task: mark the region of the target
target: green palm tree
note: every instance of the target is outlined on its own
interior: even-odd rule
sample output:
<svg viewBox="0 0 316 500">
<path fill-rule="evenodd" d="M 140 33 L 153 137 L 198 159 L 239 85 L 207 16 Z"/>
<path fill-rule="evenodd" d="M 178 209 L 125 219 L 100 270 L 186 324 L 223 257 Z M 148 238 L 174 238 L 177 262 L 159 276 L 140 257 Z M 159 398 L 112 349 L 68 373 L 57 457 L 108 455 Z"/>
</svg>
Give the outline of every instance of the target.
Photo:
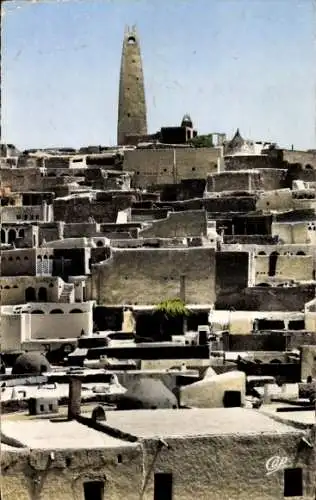
<svg viewBox="0 0 316 500">
<path fill-rule="evenodd" d="M 156 307 L 154 311 L 160 318 L 160 333 L 162 338 L 166 335 L 166 331 L 168 320 L 178 318 L 185 318 L 190 315 L 190 311 L 187 308 L 185 304 L 181 299 L 176 298 L 174 299 L 167 299 L 159 303 Z"/>
<path fill-rule="evenodd" d="M 176 298 L 174 299 L 168 299 L 161 302 L 157 305 L 155 311 L 163 313 L 166 317 L 189 316 L 190 313 L 186 307 L 185 303 L 180 299 Z"/>
</svg>

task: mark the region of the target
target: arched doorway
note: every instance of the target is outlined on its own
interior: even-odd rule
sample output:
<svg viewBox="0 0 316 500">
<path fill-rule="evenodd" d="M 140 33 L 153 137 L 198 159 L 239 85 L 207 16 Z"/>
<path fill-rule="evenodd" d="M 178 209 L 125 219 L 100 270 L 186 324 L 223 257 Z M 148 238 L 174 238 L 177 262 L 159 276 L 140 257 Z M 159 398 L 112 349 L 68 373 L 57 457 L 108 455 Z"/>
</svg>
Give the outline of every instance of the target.
<svg viewBox="0 0 316 500">
<path fill-rule="evenodd" d="M 36 300 L 36 295 L 35 288 L 31 287 L 28 287 L 25 291 L 25 302 L 35 302 Z"/>
<path fill-rule="evenodd" d="M 16 233 L 15 229 L 10 229 L 8 233 L 8 242 L 9 244 L 15 241 L 16 239 Z"/>
</svg>

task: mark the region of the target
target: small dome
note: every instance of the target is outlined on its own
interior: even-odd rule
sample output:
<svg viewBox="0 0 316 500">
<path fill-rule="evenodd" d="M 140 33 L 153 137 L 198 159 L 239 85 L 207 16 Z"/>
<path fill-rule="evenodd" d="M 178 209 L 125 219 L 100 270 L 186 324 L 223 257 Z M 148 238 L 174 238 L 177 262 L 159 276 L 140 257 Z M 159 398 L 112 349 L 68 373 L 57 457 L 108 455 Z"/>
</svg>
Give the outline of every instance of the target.
<svg viewBox="0 0 316 500">
<path fill-rule="evenodd" d="M 175 395 L 164 385 L 162 381 L 148 378 L 144 378 L 135 382 L 136 383 L 131 384 L 126 393 L 121 396 L 117 404 L 118 410 L 131 409 L 164 409 L 178 408 L 178 403 Z"/>
<path fill-rule="evenodd" d="M 185 114 L 183 117 L 181 124 L 181 127 L 188 127 L 193 128 L 193 123 L 191 118 L 189 114 Z"/>
<path fill-rule="evenodd" d="M 12 374 L 39 374 L 52 370 L 49 363 L 45 356 L 37 352 L 32 352 L 30 353 L 25 353 L 19 356 L 16 360 L 14 365 L 12 369 Z"/>
</svg>

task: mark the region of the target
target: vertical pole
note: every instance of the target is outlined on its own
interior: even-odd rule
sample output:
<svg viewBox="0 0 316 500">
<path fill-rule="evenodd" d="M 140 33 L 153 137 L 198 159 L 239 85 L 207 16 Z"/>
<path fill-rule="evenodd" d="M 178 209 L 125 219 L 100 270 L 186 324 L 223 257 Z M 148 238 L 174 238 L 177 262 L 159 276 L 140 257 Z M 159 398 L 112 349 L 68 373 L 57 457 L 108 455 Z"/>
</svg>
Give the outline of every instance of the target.
<svg viewBox="0 0 316 500">
<path fill-rule="evenodd" d="M 186 276 L 184 275 L 180 275 L 180 298 L 183 303 L 186 304 L 186 291 L 185 287 L 186 283 L 185 282 Z M 183 318 L 183 334 L 185 334 L 187 330 L 187 319 L 185 315 Z"/>
<path fill-rule="evenodd" d="M 177 174 L 176 157 L 176 150 L 174 147 L 173 152 L 173 181 L 175 185 L 177 182 Z"/>
</svg>

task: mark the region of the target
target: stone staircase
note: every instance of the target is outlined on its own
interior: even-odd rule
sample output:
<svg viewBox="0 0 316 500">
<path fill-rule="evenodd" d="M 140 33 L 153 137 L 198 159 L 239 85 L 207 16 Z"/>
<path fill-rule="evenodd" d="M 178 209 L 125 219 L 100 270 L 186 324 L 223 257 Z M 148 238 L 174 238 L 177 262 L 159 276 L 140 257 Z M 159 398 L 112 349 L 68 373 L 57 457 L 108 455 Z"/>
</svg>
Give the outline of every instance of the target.
<svg viewBox="0 0 316 500">
<path fill-rule="evenodd" d="M 71 283 L 64 283 L 64 285 L 61 294 L 59 298 L 59 303 L 71 303 L 71 295 L 73 291 L 74 287 L 75 286 Z"/>
</svg>

